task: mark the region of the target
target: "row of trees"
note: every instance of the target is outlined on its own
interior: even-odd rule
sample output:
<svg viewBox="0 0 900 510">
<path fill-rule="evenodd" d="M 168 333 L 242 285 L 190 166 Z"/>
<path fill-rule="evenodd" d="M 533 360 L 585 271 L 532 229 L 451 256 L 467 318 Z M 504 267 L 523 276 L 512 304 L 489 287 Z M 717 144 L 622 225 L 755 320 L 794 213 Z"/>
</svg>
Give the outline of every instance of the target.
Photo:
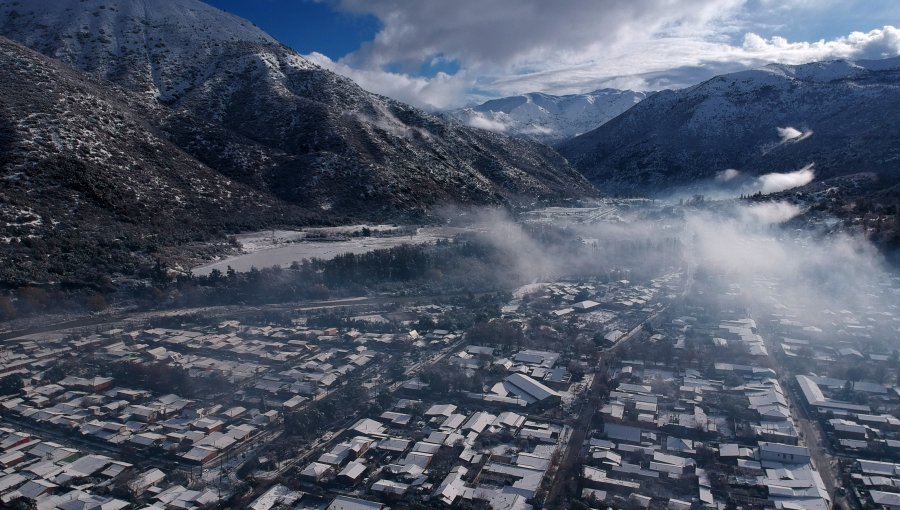
<svg viewBox="0 0 900 510">
<path fill-rule="evenodd" d="M 90 285 L 60 284 L 26 285 L 0 293 L 0 320 L 7 321 L 36 314 L 102 311 L 111 304 L 132 304 L 144 308 L 175 306 L 199 306 L 221 304 L 255 304 L 285 302 L 303 299 L 325 299 L 335 296 L 360 294 L 372 290 L 390 290 L 419 281 L 421 291 L 474 286 L 496 286 L 509 276 L 501 272 L 497 252 L 489 244 L 471 236 L 451 242 L 444 240 L 432 245 L 406 245 L 360 254 L 342 254 L 330 260 L 314 259 L 294 262 L 289 268 L 275 267 L 238 272 L 230 268 L 226 271 L 213 270 L 209 275 L 196 276 L 189 273 L 177 276 L 161 261 L 136 269 L 139 280 L 120 285 L 113 285 L 108 278 L 98 278 Z"/>
<path fill-rule="evenodd" d="M 308 440 L 318 437 L 335 425 L 356 416 L 360 411 L 368 409 L 369 397 L 368 393 L 360 384 L 347 384 L 329 397 L 311 402 L 298 411 L 286 415 L 284 421 L 286 433 Z"/>
</svg>

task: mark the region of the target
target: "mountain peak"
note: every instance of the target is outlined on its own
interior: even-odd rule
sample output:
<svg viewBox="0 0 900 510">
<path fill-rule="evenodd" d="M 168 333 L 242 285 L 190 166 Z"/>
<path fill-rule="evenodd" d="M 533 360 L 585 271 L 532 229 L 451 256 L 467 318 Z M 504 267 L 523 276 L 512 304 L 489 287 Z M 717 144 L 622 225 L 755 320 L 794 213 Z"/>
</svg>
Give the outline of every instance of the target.
<svg viewBox="0 0 900 510">
<path fill-rule="evenodd" d="M 490 100 L 474 107 L 450 111 L 448 115 L 467 125 L 551 144 L 561 141 L 591 130 L 610 120 L 646 97 L 646 93 L 606 88 L 583 94 L 573 94 L 558 96 L 540 92 L 535 92 Z"/>
<path fill-rule="evenodd" d="M 560 152 L 598 186 L 612 192 L 651 193 L 673 186 L 708 179 L 727 169 L 736 169 L 748 175 L 793 171 L 814 162 L 817 175 L 828 177 L 863 171 L 883 172 L 893 169 L 893 163 L 900 155 L 893 142 L 900 134 L 900 123 L 883 113 L 900 110 L 900 57 L 874 61 L 833 60 L 799 65 L 772 64 L 756 69 L 721 75 L 687 89 L 657 93 L 609 123 L 558 146 Z M 786 140 L 779 134 L 788 128 L 803 135 Z"/>
<path fill-rule="evenodd" d="M 281 46 L 276 40 L 249 22 L 197 0 L 46 0 L 24 3 L 18 0 L 0 0 L 0 30 L 8 37 L 99 78 L 113 81 L 132 90 L 153 95 L 164 101 L 172 101 L 200 83 L 206 74 L 221 61 L 245 54 L 248 47 L 257 48 L 262 55 L 266 48 L 277 48 Z M 304 65 L 313 66 L 300 57 L 294 57 Z"/>
<path fill-rule="evenodd" d="M 591 196 L 597 192 L 561 156 L 545 146 L 455 125 L 399 102 L 364 91 L 351 80 L 314 65 L 249 22 L 196 0 L 50 0 L 39 2 L 0 0 L 0 34 L 91 76 L 101 88 L 118 89 L 130 108 L 145 115 L 149 125 L 188 155 L 225 177 L 284 204 L 315 212 L 340 211 L 342 218 L 398 218 L 423 215 L 438 203 L 457 203 L 498 205 Z"/>
</svg>

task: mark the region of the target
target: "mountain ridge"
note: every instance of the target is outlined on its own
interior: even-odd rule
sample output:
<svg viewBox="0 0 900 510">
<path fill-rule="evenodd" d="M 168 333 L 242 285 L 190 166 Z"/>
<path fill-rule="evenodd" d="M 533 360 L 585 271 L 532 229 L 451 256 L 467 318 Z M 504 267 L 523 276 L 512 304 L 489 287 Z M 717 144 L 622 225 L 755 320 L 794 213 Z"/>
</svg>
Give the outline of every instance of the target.
<svg viewBox="0 0 900 510">
<path fill-rule="evenodd" d="M 40 3 L 0 0 L 0 36 L 4 62 L 0 143 L 6 149 L 0 171 L 9 181 L 0 198 L 2 253 L 11 262 L 0 273 L 2 282 L 95 281 L 102 275 L 132 275 L 159 258 L 180 261 L 222 251 L 227 235 L 264 228 L 370 221 L 419 221 L 447 203 L 508 207 L 596 196 L 597 191 L 556 152 L 540 144 L 458 126 L 399 102 L 366 92 L 349 79 L 318 67 L 246 22 L 195 0 L 148 2 L 137 0 L 50 0 Z"/>
<path fill-rule="evenodd" d="M 466 125 L 507 134 L 552 145 L 591 130 L 610 120 L 647 97 L 648 93 L 606 88 L 582 94 L 557 95 L 535 92 L 488 100 L 480 105 L 448 111 L 446 115 Z"/>
<path fill-rule="evenodd" d="M 453 125 L 401 103 L 364 91 L 350 80 L 315 65 L 245 21 L 196 0 L 179 0 L 163 3 L 134 0 L 52 0 L 36 5 L 4 0 L 0 2 L 0 33 L 100 79 L 106 80 L 145 99 L 145 108 L 164 120 L 160 125 L 172 142 L 225 175 L 292 204 L 326 211 L 341 210 L 352 216 L 380 218 L 426 214 L 431 207 L 446 202 L 503 205 L 595 195 L 595 191 L 560 155 L 539 145 Z"/>
<path fill-rule="evenodd" d="M 309 223 L 315 218 L 300 208 L 284 204 L 213 171 L 164 138 L 144 116 L 128 107 L 128 99 L 62 64 L 0 36 L 0 117 L 3 128 L 0 156 L 0 231 L 3 237 L 0 248 L 7 263 L 0 267 L 1 282 L 63 280 L 71 281 L 101 281 L 106 269 L 135 271 L 166 247 L 214 240 L 229 231 L 259 228 L 270 223 L 273 215 L 298 224 Z M 130 256 L 134 250 L 146 254 L 142 261 Z"/>
<path fill-rule="evenodd" d="M 655 194 L 667 188 L 711 179 L 726 169 L 736 169 L 748 175 L 793 171 L 814 163 L 817 174 L 823 178 L 866 171 L 889 172 L 900 153 L 890 141 L 900 136 L 900 123 L 883 113 L 900 110 L 900 57 L 875 61 L 827 61 L 794 66 L 774 64 L 757 69 L 718 76 L 687 89 L 659 92 L 597 129 L 558 145 L 558 150 L 592 182 L 603 185 L 604 190 L 621 194 Z M 799 135 L 783 139 L 780 129 L 792 128 Z"/>
</svg>

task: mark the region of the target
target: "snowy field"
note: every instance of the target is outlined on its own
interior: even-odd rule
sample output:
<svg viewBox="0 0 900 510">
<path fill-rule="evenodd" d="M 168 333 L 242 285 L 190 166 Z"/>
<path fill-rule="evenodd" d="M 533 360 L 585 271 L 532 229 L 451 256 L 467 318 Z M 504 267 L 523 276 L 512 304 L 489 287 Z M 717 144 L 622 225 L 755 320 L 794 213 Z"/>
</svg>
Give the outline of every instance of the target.
<svg viewBox="0 0 900 510">
<path fill-rule="evenodd" d="M 433 243 L 438 240 L 450 238 L 463 229 L 443 227 L 423 227 L 416 229 L 416 234 L 379 237 L 357 237 L 333 241 L 307 240 L 314 233 L 325 235 L 344 234 L 360 230 L 363 225 L 342 227 L 308 229 L 304 231 L 264 231 L 236 236 L 241 245 L 242 253 L 193 268 L 194 275 L 207 275 L 214 269 L 218 269 L 224 273 L 230 265 L 237 272 L 249 271 L 252 267 L 263 268 L 275 266 L 288 267 L 292 262 L 315 258 L 328 260 L 345 253 L 361 254 L 380 249 L 386 249 L 405 244 L 418 244 Z M 399 228 L 385 225 L 367 226 L 373 231 L 377 230 L 386 233 Z"/>
</svg>

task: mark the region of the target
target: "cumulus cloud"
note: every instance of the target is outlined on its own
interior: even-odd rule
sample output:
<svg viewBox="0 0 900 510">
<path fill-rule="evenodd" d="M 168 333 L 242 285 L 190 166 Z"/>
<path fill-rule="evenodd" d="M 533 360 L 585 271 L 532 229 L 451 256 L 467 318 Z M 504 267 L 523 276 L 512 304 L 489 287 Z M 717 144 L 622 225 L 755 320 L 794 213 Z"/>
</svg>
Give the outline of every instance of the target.
<svg viewBox="0 0 900 510">
<path fill-rule="evenodd" d="M 490 118 L 482 113 L 473 111 L 470 114 L 466 122 L 467 125 L 480 129 L 498 132 L 505 132 L 509 127 L 509 125 L 494 118 Z"/>
<path fill-rule="evenodd" d="M 374 39 L 336 63 L 317 57 L 323 66 L 357 80 L 363 87 L 422 107 L 441 108 L 470 104 L 482 97 L 495 97 L 537 91 L 559 94 L 581 93 L 607 86 L 640 90 L 686 87 L 711 76 L 774 62 L 796 64 L 817 60 L 881 58 L 900 54 L 900 31 L 894 25 L 817 41 L 791 40 L 776 33 L 786 18 L 806 20 L 831 15 L 816 2 L 747 2 L 743 0 L 562 0 L 554 2 L 539 0 L 459 0 L 452 2 L 437 0 L 337 0 L 337 8 L 346 12 L 376 16 L 383 26 Z M 419 70 L 436 60 L 458 64 L 459 72 L 421 77 Z M 884 21 L 892 19 L 886 7 Z"/>
<path fill-rule="evenodd" d="M 836 59 L 877 59 L 895 56 L 900 52 L 900 29 L 889 26 L 867 32 L 854 31 L 848 35 L 830 40 L 820 40 L 812 42 L 799 41 L 791 42 L 779 35 L 766 39 L 752 32 L 745 35 L 742 48 L 747 55 L 767 60 L 789 63 L 798 63 L 821 60 Z"/>
<path fill-rule="evenodd" d="M 777 130 L 782 143 L 799 137 L 803 135 L 803 133 L 795 128 L 789 126 L 784 128 L 778 127 Z"/>
<path fill-rule="evenodd" d="M 554 131 L 552 128 L 535 124 L 530 124 L 523 128 L 521 132 L 525 134 L 540 135 L 548 135 L 554 133 Z"/>
<path fill-rule="evenodd" d="M 727 182 L 731 181 L 736 178 L 740 175 L 739 171 L 735 169 L 727 169 L 717 173 L 715 177 L 715 181 L 720 182 Z"/>
<path fill-rule="evenodd" d="M 451 75 L 444 73 L 437 73 L 434 77 L 428 78 L 374 69 L 353 67 L 340 61 L 335 61 L 323 54 L 315 52 L 304 56 L 319 66 L 352 79 L 365 90 L 379 94 L 428 110 L 444 109 L 458 104 L 461 98 L 465 96 L 472 84 L 464 71 Z"/>
<path fill-rule="evenodd" d="M 761 193 L 766 194 L 774 193 L 794 188 L 808 184 L 813 181 L 815 177 L 815 173 L 813 169 L 813 163 L 793 172 L 781 173 L 771 173 L 763 175 L 757 178 L 755 185 Z"/>
<path fill-rule="evenodd" d="M 815 179 L 814 163 L 795 171 L 779 173 L 773 172 L 756 176 L 742 172 L 736 169 L 727 169 L 716 173 L 713 178 L 698 181 L 686 186 L 673 188 L 668 190 L 658 197 L 669 201 L 688 200 L 699 194 L 710 200 L 725 200 L 738 197 L 742 195 L 753 195 L 759 193 L 765 195 L 787 190 L 806 185 Z M 756 212 L 740 212 L 743 217 L 759 216 L 764 211 L 760 210 Z"/>
<path fill-rule="evenodd" d="M 678 2 L 667 0 L 630 0 L 626 1 L 564 0 L 549 2 L 538 0 L 496 0 L 489 2 L 477 0 L 459 0 L 452 2 L 429 0 L 410 2 L 403 0 L 343 0 L 338 3 L 345 11 L 375 15 L 385 25 L 371 43 L 367 44 L 348 59 L 350 63 L 362 62 L 367 65 L 400 64 L 415 68 L 438 55 L 462 62 L 468 67 L 486 65 L 507 68 L 545 62 L 549 59 L 560 62 L 580 60 L 582 48 L 627 45 L 631 39 L 653 36 L 656 32 L 665 31 L 674 33 L 692 31 L 739 8 L 743 0 L 686 0 Z"/>
<path fill-rule="evenodd" d="M 738 212 L 743 221 L 748 221 L 757 222 L 764 225 L 784 223 L 795 217 L 801 213 L 801 209 L 796 205 L 784 202 L 766 202 L 739 208 Z"/>
</svg>

